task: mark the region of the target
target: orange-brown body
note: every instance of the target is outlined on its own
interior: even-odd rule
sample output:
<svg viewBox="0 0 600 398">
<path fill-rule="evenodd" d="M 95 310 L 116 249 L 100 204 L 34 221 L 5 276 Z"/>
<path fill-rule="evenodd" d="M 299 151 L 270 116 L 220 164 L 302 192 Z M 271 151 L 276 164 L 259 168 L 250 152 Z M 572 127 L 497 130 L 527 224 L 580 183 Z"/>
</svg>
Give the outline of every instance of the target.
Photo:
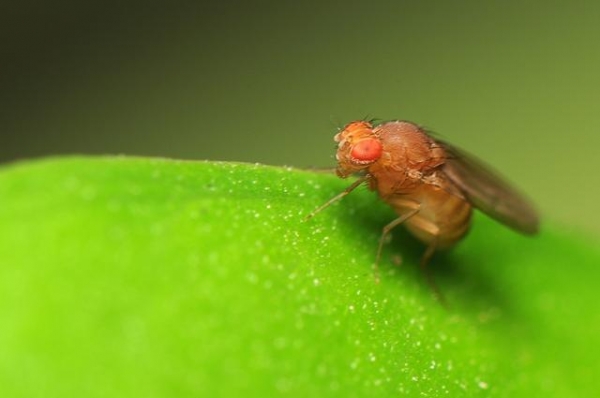
<svg viewBox="0 0 600 398">
<path fill-rule="evenodd" d="M 436 171 L 446 161 L 446 154 L 443 148 L 422 131 L 418 126 L 409 122 L 393 122 L 385 123 L 374 128 L 369 122 L 360 121 L 349 124 L 336 138 L 339 143 L 337 158 L 339 163 L 337 171 L 342 178 L 358 171 L 357 163 L 366 171 L 370 188 L 378 193 L 382 200 L 392 206 L 398 215 L 402 216 L 418 210 L 415 214 L 403 221 L 407 229 L 415 236 L 428 245 L 432 244 L 438 249 L 451 247 L 465 235 L 469 228 L 472 210 L 471 205 L 457 188 L 441 173 Z M 362 143 L 365 146 L 375 139 L 381 144 L 381 151 L 376 153 L 376 159 L 365 167 L 366 161 L 354 157 L 351 149 Z"/>
<path fill-rule="evenodd" d="M 416 125 L 407 122 L 385 123 L 376 129 L 383 146 L 382 157 L 368 168 L 370 188 L 377 191 L 380 197 L 395 209 L 399 216 L 406 214 L 418 206 L 418 212 L 403 223 L 411 233 L 426 244 L 435 243 L 437 250 L 450 247 L 460 240 L 469 229 L 472 210 L 471 205 L 454 185 L 440 173 L 436 173 L 436 168 L 443 164 L 446 158 L 445 151 L 421 131 Z"/>
<path fill-rule="evenodd" d="M 335 137 L 338 147 L 336 158 L 338 162 L 337 175 L 343 178 L 356 174 L 363 175 L 345 190 L 315 210 L 309 218 L 344 196 L 365 182 L 387 203 L 394 208 L 399 217 L 383 227 L 375 263 L 377 268 L 386 234 L 402 223 L 415 236 L 428 246 L 420 263 L 424 267 L 435 250 L 452 247 L 468 232 L 473 207 L 477 208 L 498 221 L 524 234 L 535 234 L 539 227 L 539 219 L 533 205 L 482 163 L 463 151 L 448 144 L 434 139 L 416 124 L 405 121 L 386 122 L 376 126 L 367 121 L 356 121 L 348 124 Z"/>
</svg>

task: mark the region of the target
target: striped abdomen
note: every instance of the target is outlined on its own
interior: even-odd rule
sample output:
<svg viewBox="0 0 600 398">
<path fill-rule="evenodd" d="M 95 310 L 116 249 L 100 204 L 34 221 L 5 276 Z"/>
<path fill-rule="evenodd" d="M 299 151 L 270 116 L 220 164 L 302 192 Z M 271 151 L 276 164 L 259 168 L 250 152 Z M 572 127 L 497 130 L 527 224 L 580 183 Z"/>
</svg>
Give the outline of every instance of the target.
<svg viewBox="0 0 600 398">
<path fill-rule="evenodd" d="M 407 229 L 420 240 L 427 244 L 434 244 L 436 248 L 442 249 L 450 247 L 457 243 L 469 230 L 472 208 L 471 204 L 458 193 L 451 193 L 435 185 L 423 184 L 409 194 L 398 194 L 386 199 L 399 215 L 405 214 L 418 205 L 418 212 L 404 222 Z"/>
</svg>

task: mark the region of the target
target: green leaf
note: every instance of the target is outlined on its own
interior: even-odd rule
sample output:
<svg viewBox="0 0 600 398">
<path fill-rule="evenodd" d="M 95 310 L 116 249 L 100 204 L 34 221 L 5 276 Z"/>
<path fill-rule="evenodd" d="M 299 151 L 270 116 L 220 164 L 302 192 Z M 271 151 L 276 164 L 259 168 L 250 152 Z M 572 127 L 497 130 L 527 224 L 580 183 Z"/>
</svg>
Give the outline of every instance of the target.
<svg viewBox="0 0 600 398">
<path fill-rule="evenodd" d="M 537 238 L 525 238 L 482 216 L 476 218 L 470 235 L 453 251 L 436 255 L 430 267 L 450 306 L 447 310 L 435 300 L 416 264 L 424 247 L 399 228 L 383 252 L 380 283 L 376 285 L 371 268 L 382 226 L 395 214 L 370 191 L 360 189 L 306 222 L 304 216 L 349 184 L 329 174 L 257 165 L 134 158 L 78 158 L 45 159 L 6 167 L 0 173 L 0 394 L 5 397 L 309 396 L 446 396 L 559 397 L 592 396 L 596 389 L 600 312 L 595 309 L 600 271 L 598 246 L 548 225 Z"/>
</svg>

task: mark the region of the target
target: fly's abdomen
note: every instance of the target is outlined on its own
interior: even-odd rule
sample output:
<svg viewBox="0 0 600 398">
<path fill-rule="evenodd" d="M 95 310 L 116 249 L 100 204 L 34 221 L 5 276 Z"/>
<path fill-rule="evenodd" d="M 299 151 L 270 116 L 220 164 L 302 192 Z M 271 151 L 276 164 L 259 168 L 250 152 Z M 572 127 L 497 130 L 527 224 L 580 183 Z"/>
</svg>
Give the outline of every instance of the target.
<svg viewBox="0 0 600 398">
<path fill-rule="evenodd" d="M 432 185 L 425 185 L 413 195 L 409 196 L 411 200 L 419 204 L 419 211 L 405 222 L 406 228 L 417 238 L 427 244 L 435 242 L 435 247 L 441 249 L 451 247 L 459 241 L 469 230 L 472 211 L 472 205 L 462 197 L 448 192 Z M 406 211 L 404 207 L 394 207 L 398 214 L 402 214 Z"/>
</svg>

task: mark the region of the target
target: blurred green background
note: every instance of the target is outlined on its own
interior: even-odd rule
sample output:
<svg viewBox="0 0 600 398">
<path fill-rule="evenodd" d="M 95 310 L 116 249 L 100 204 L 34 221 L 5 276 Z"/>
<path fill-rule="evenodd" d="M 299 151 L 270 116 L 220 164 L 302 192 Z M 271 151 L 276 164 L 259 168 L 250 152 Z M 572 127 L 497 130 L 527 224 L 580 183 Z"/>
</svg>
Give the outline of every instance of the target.
<svg viewBox="0 0 600 398">
<path fill-rule="evenodd" d="M 365 116 L 387 119 L 406 119 L 418 122 L 491 163 L 532 196 L 546 217 L 599 237 L 598 208 L 600 185 L 596 173 L 600 155 L 600 2 L 490 1 L 283 2 L 279 1 L 191 2 L 185 5 L 172 2 L 58 1 L 5 2 L 0 10 L 0 162 L 55 154 L 78 153 L 147 155 L 181 158 L 245 161 L 305 167 L 333 165 L 333 135 L 337 127 Z"/>
</svg>

